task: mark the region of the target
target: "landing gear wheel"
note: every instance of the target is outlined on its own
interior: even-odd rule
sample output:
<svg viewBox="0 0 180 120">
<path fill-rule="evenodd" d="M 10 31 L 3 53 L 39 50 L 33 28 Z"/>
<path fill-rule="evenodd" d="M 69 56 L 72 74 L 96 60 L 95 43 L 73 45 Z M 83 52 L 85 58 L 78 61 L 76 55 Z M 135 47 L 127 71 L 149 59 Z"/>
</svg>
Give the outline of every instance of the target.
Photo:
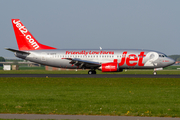
<svg viewBox="0 0 180 120">
<path fill-rule="evenodd" d="M 96 74 L 96 71 L 94 70 L 90 70 L 89 69 L 88 74 Z"/>
<path fill-rule="evenodd" d="M 94 69 L 93 74 L 96 74 L 96 71 Z"/>
<path fill-rule="evenodd" d="M 155 75 L 157 75 L 157 72 L 155 71 L 152 73 Z"/>
<path fill-rule="evenodd" d="M 93 71 L 89 70 L 88 73 L 89 74 L 93 74 Z"/>
</svg>

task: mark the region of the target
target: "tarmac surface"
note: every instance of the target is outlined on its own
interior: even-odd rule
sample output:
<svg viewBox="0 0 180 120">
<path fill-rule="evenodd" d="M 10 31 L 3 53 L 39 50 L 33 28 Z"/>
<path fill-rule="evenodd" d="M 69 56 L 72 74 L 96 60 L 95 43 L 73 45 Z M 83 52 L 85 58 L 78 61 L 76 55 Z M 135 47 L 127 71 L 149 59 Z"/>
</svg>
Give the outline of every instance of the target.
<svg viewBox="0 0 180 120">
<path fill-rule="evenodd" d="M 60 119 L 77 120 L 180 120 L 180 118 L 176 118 L 160 117 L 142 117 L 126 116 L 102 116 L 80 115 L 50 115 L 34 114 L 0 114 L 0 118 L 3 119 Z"/>
<path fill-rule="evenodd" d="M 0 74 L 0 77 L 53 77 L 68 78 L 74 78 L 72 77 L 81 78 L 180 78 L 180 75 L 147 75 L 141 74 L 143 75 L 139 74 L 138 75 L 132 74 L 97 74 L 93 75 L 83 74 Z"/>
</svg>

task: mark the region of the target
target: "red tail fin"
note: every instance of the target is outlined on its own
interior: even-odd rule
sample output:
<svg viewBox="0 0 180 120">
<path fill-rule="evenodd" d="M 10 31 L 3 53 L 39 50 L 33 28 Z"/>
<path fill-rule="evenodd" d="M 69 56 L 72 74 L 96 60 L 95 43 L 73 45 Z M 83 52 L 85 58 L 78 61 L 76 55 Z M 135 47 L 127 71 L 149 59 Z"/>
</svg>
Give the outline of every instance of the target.
<svg viewBox="0 0 180 120">
<path fill-rule="evenodd" d="M 12 22 L 16 38 L 18 45 L 19 50 L 35 50 L 50 49 L 57 49 L 55 48 L 41 44 L 37 41 L 27 29 L 21 22 L 19 19 L 12 19 Z"/>
</svg>

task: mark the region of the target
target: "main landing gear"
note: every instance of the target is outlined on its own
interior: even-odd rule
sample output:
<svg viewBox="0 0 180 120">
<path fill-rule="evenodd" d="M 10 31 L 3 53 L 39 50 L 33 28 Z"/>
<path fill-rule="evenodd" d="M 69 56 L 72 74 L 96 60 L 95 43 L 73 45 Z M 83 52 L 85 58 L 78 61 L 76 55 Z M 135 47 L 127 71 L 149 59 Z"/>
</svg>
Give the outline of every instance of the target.
<svg viewBox="0 0 180 120">
<path fill-rule="evenodd" d="M 94 70 L 90 70 L 89 69 L 88 74 L 96 74 L 96 71 Z"/>
</svg>

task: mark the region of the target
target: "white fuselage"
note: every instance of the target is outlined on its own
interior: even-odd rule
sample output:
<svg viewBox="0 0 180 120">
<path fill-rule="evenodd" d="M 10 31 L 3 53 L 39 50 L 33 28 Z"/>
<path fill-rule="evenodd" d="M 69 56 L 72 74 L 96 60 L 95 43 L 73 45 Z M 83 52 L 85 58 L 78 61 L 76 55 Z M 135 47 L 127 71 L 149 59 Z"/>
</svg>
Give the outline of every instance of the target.
<svg viewBox="0 0 180 120">
<path fill-rule="evenodd" d="M 72 64 L 70 59 L 78 59 L 86 61 L 90 61 L 95 62 L 100 64 L 105 63 L 114 62 L 115 60 L 119 64 L 119 68 L 124 69 L 143 69 L 158 68 L 162 68 L 170 65 L 176 62 L 172 59 L 167 57 L 165 54 L 158 52 L 150 50 L 133 50 L 127 49 L 121 50 L 123 49 L 107 50 L 109 49 L 103 50 L 60 50 L 56 49 L 54 50 L 39 50 L 25 51 L 30 53 L 29 55 L 17 54 L 15 55 L 18 57 L 34 62 L 46 65 L 51 66 L 62 68 L 75 69 L 79 68 L 79 67 Z M 87 66 L 84 68 L 92 68 L 91 66 Z M 70 58 L 69 60 L 66 58 Z"/>
</svg>

